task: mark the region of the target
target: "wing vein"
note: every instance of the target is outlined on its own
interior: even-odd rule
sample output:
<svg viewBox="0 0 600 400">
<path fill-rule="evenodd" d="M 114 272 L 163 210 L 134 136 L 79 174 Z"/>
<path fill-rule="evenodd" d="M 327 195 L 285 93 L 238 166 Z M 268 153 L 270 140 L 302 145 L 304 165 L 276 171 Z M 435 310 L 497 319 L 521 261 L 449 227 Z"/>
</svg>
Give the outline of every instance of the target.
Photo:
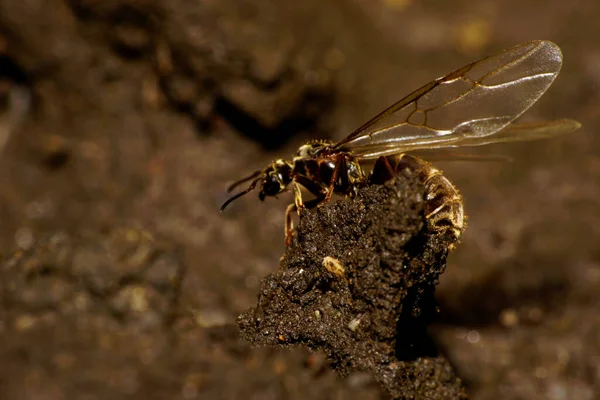
<svg viewBox="0 0 600 400">
<path fill-rule="evenodd" d="M 344 139 L 332 147 L 332 151 L 346 151 L 360 158 L 367 159 L 378 156 L 416 150 L 424 150 L 458 146 L 469 146 L 506 141 L 530 140 L 549 136 L 542 127 L 531 130 L 509 130 L 510 134 L 502 134 L 503 130 L 535 103 L 548 89 L 558 74 L 562 64 L 562 55 L 559 47 L 550 41 L 535 41 L 518 45 L 496 54 L 471 63 L 425 85 L 406 96 L 364 124 Z M 547 129 L 553 134 L 570 131 L 560 125 Z"/>
</svg>

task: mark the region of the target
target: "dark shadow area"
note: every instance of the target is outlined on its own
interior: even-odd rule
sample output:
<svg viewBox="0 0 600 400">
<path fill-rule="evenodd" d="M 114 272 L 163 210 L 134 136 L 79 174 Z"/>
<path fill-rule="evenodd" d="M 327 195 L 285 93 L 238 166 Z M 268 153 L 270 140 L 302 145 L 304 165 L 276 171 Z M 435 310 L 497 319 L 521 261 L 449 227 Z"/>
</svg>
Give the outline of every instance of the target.
<svg viewBox="0 0 600 400">
<path fill-rule="evenodd" d="M 440 305 L 440 313 L 436 321 L 440 324 L 476 328 L 480 327 L 501 326 L 500 316 L 503 311 L 509 309 L 518 309 L 526 307 L 536 308 L 544 312 L 548 312 L 560 308 L 563 301 L 571 290 L 566 271 L 559 269 L 542 269 L 528 270 L 528 266 L 533 266 L 556 263 L 556 260 L 546 260 L 538 258 L 527 260 L 523 259 L 519 263 L 498 266 L 493 272 L 486 275 L 480 280 L 474 281 L 466 287 L 445 292 L 439 299 Z"/>
<path fill-rule="evenodd" d="M 314 136 L 318 135 L 319 118 L 326 114 L 333 106 L 333 97 L 331 93 L 309 91 L 303 95 L 294 110 L 294 114 L 285 116 L 274 126 L 270 127 L 263 124 L 256 118 L 232 102 L 223 97 L 216 97 L 214 108 L 215 113 L 225 120 L 242 135 L 258 143 L 266 150 L 274 150 L 283 146 L 299 134 L 304 133 Z"/>
<path fill-rule="evenodd" d="M 432 337 L 427 333 L 427 329 L 430 324 L 435 321 L 438 314 L 438 306 L 435 297 L 435 286 L 431 285 L 424 285 L 424 287 L 418 288 L 412 288 L 408 291 L 407 295 L 402 304 L 402 312 L 396 326 L 397 333 L 395 354 L 396 358 L 402 361 L 413 361 L 420 357 L 436 357 L 440 355 L 436 344 Z"/>
<path fill-rule="evenodd" d="M 31 85 L 30 78 L 26 71 L 22 68 L 10 57 L 6 54 L 0 53 L 0 83 L 4 80 L 8 81 L 14 84 L 27 87 Z"/>
</svg>

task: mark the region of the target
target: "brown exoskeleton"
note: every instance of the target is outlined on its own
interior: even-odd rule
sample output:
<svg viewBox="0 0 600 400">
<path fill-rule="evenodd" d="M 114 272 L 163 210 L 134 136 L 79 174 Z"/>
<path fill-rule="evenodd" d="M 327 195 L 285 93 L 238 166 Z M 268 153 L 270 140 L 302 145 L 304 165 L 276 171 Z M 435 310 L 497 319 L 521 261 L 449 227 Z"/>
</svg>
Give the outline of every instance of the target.
<svg viewBox="0 0 600 400">
<path fill-rule="evenodd" d="M 260 183 L 259 198 L 278 195 L 292 185 L 296 200 L 286 210 L 286 244 L 290 244 L 293 233 L 292 212 L 306 207 L 310 208 L 329 201 L 332 194 L 353 197 L 360 186 L 371 184 L 382 184 L 391 179 L 400 171 L 407 168 L 418 174 L 425 186 L 424 200 L 428 228 L 434 232 L 450 232 L 458 241 L 464 228 L 464 216 L 462 199 L 456 188 L 433 166 L 420 158 L 406 154 L 411 151 L 482 145 L 494 143 L 542 139 L 579 129 L 580 123 L 566 119 L 534 124 L 516 124 L 512 122 L 535 103 L 550 86 L 558 74 L 562 64 L 562 53 L 557 45 L 548 41 L 535 41 L 521 44 L 467 65 L 429 83 L 405 97 L 369 121 L 338 143 L 323 141 L 313 141 L 301 146 L 292 161 L 278 159 L 265 168 L 232 185 L 230 191 L 243 182 L 252 181 L 248 188 L 232 197 L 223 204 L 221 211 L 231 202 L 251 191 Z M 300 185 L 316 196 L 313 200 L 303 202 Z M 367 176 L 360 162 L 375 160 L 371 173 Z M 446 158 L 456 157 L 448 152 Z"/>
</svg>

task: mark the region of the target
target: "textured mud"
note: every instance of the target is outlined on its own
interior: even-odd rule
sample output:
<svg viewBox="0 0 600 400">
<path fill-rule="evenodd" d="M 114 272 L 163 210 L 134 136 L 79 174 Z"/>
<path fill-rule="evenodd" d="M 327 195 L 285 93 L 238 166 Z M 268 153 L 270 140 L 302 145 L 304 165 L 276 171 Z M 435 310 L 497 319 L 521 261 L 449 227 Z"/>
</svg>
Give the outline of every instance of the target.
<svg viewBox="0 0 600 400">
<path fill-rule="evenodd" d="M 256 345 L 302 345 L 324 353 L 332 367 L 346 377 L 352 371 L 368 371 L 380 382 L 394 399 L 433 399 L 466 398 L 466 393 L 446 359 L 440 355 L 425 330 L 437 311 L 434 293 L 440 275 L 445 269 L 450 237 L 429 234 L 424 228 L 423 197 L 424 187 L 413 177 L 401 176 L 384 186 L 372 186 L 361 189 L 355 199 L 342 201 L 304 212 L 301 217 L 295 245 L 286 252 L 278 271 L 267 276 L 261 283 L 258 305 L 237 318 L 244 337 Z"/>
<path fill-rule="evenodd" d="M 594 400 L 600 391 L 600 253 L 597 246 L 600 235 L 600 56 L 598 49 L 600 2 L 452 1 L 306 0 L 301 2 L 240 0 L 27 0 L 0 0 L 0 258 L 0 399 L 92 399 L 377 399 L 388 396 L 380 389 L 391 364 L 360 366 L 361 359 L 338 351 L 345 344 L 366 344 L 365 328 L 377 333 L 378 353 L 399 359 L 398 377 L 411 368 L 442 374 L 426 381 L 451 389 L 459 377 L 472 399 Z M 305 261 L 298 258 L 302 243 L 321 233 L 322 222 L 346 213 L 306 214 L 303 224 L 306 233 L 282 265 L 284 212 L 290 196 L 262 203 L 251 193 L 220 214 L 227 184 L 279 157 L 287 157 L 309 138 L 340 138 L 402 96 L 430 80 L 486 54 L 532 39 L 552 39 L 563 49 L 565 62 L 559 77 L 541 101 L 527 113 L 526 120 L 575 118 L 585 127 L 574 135 L 536 143 L 499 146 L 477 152 L 510 155 L 514 163 L 438 165 L 463 194 L 469 221 L 462 243 L 449 255 L 436 292 L 440 311 L 427 330 L 433 345 L 393 336 L 394 325 L 375 324 L 372 319 L 399 316 L 403 327 L 413 292 L 394 286 L 376 300 L 386 302 L 375 311 L 357 284 L 337 279 L 335 261 L 320 277 L 325 298 L 356 298 L 356 304 L 331 304 L 323 309 L 372 313 L 351 332 L 347 319 L 335 321 L 340 329 L 321 332 L 279 327 L 286 342 L 299 341 L 295 348 L 253 347 L 241 337 L 235 318 L 256 303 L 262 278 L 301 266 L 322 266 L 324 256 L 336 257 L 345 270 L 360 274 L 359 266 L 375 266 L 371 258 L 362 263 L 335 246 L 358 237 L 316 242 Z M 410 329 L 397 332 L 419 332 L 430 315 L 424 311 L 424 320 L 409 318 Z M 315 353 L 299 345 L 319 337 L 326 339 Z M 330 354 L 348 374 L 342 379 L 330 366 Z M 421 351 L 434 348 L 452 362 L 454 376 L 437 354 Z M 417 345 L 399 352 L 394 345 L 400 343 Z M 262 342 L 279 343 L 279 336 L 265 336 Z M 400 275 L 392 274 L 378 277 L 389 283 Z M 329 226 L 330 238 L 342 234 Z M 403 301 L 388 309 L 394 296 Z M 406 240 L 392 233 L 394 244 Z M 348 342 L 335 343 L 334 333 Z"/>
</svg>

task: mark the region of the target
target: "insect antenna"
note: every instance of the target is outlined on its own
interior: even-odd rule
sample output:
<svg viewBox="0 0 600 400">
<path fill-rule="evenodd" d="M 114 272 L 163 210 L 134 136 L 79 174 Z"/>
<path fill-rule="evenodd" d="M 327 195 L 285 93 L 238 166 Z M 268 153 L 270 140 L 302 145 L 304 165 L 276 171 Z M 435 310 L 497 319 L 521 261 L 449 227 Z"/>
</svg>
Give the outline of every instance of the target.
<svg viewBox="0 0 600 400">
<path fill-rule="evenodd" d="M 227 191 L 228 193 L 232 192 L 235 188 L 241 184 L 253 179 L 260 175 L 263 171 L 259 170 L 250 175 L 233 183 L 233 184 L 228 187 Z"/>
<path fill-rule="evenodd" d="M 227 206 L 232 202 L 237 199 L 243 196 L 253 190 L 258 182 L 261 180 L 262 176 L 257 177 L 259 178 L 254 179 L 254 180 L 247 189 L 235 195 L 230 198 L 221 206 L 220 211 L 224 211 Z M 251 177 L 243 179 L 241 182 L 235 183 L 234 188 L 238 184 L 249 180 L 255 177 L 260 174 L 260 170 L 259 172 L 252 175 Z"/>
</svg>

